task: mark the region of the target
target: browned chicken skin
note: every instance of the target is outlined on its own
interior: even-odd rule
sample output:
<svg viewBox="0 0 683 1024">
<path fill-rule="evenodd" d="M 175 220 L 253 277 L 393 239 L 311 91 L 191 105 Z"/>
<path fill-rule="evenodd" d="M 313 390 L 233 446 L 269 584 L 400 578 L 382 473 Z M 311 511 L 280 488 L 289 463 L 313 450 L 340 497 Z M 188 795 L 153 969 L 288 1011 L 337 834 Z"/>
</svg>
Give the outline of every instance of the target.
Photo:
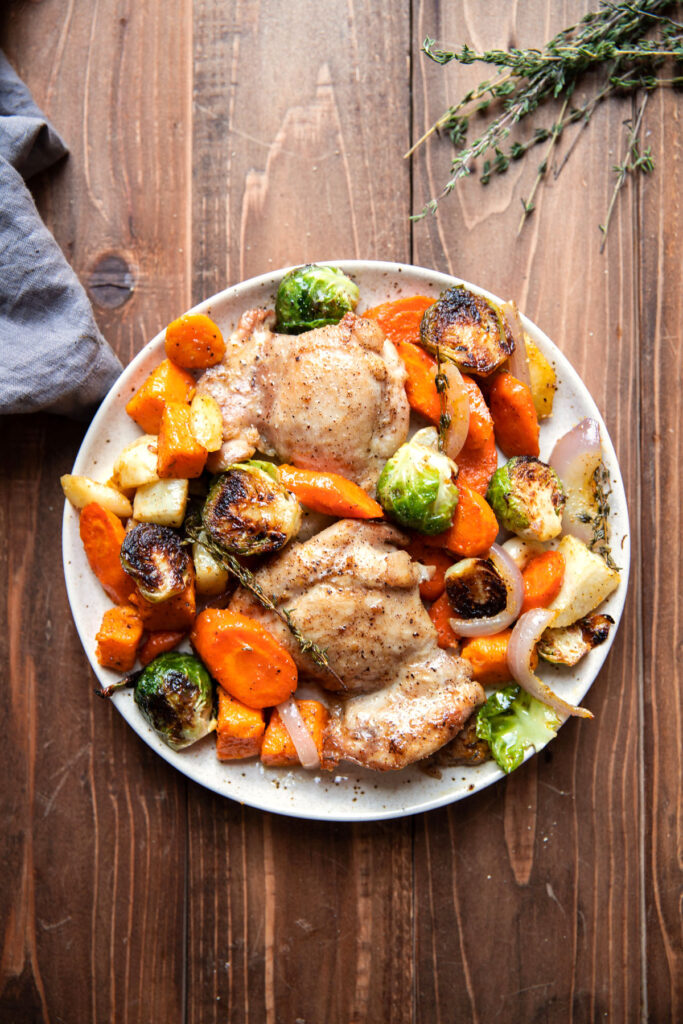
<svg viewBox="0 0 683 1024">
<path fill-rule="evenodd" d="M 330 724 L 325 744 L 325 761 L 329 768 L 342 759 L 379 770 L 400 769 L 434 752 L 454 737 L 474 708 L 485 699 L 480 685 L 470 679 L 469 664 L 437 647 L 436 631 L 420 599 L 418 587 L 425 570 L 404 551 L 406 536 L 388 524 L 341 520 L 302 544 L 295 543 L 255 575 L 260 584 L 290 615 L 303 634 L 325 648 L 332 666 L 345 682 L 347 697 L 332 700 Z M 241 588 L 232 598 L 230 610 L 261 620 L 289 649 L 302 674 L 313 677 L 329 690 L 338 689 L 338 683 L 300 650 L 284 624 Z"/>
<path fill-rule="evenodd" d="M 336 472 L 372 491 L 384 463 L 406 439 L 409 425 L 409 408 L 404 389 L 405 369 L 393 346 L 376 323 L 348 312 L 339 323 L 296 335 L 273 334 L 274 314 L 262 309 L 252 309 L 242 315 L 237 329 L 228 340 L 223 363 L 206 371 L 198 383 L 198 393 L 212 395 L 221 407 L 224 424 L 224 446 L 214 457 L 211 469 L 217 470 L 238 459 L 247 458 L 257 450 L 303 468 Z"/>
</svg>

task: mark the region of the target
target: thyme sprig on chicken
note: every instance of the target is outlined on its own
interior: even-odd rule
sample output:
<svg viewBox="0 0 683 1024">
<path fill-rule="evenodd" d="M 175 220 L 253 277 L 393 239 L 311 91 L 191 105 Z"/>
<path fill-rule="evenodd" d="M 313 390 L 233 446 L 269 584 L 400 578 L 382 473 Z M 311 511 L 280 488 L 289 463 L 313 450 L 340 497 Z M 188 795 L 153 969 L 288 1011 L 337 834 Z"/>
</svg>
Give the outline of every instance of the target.
<svg viewBox="0 0 683 1024">
<path fill-rule="evenodd" d="M 302 652 L 310 657 L 315 664 L 329 672 L 345 691 L 346 687 L 344 682 L 331 666 L 325 650 L 304 635 L 292 620 L 290 612 L 280 607 L 272 596 L 267 595 L 256 579 L 253 573 L 234 556 L 219 546 L 202 527 L 197 516 L 189 516 L 185 522 L 185 532 L 190 541 L 202 544 L 210 553 L 217 563 L 254 596 L 261 606 L 271 611 L 286 625 Z"/>
<path fill-rule="evenodd" d="M 406 155 L 408 155 L 437 131 L 447 133 L 456 147 L 449 178 L 438 196 L 431 199 L 413 220 L 435 212 L 441 199 L 451 193 L 460 179 L 472 173 L 474 162 L 484 157 L 481 182 L 487 185 L 492 175 L 506 172 L 511 161 L 523 158 L 536 144 L 549 141 L 548 150 L 539 166 L 530 198 L 522 201 L 523 213 L 520 228 L 534 208 L 534 195 L 547 172 L 551 152 L 566 127 L 581 120 L 586 126 L 600 103 L 611 95 L 676 86 L 683 83 L 683 76 L 679 74 L 683 60 L 683 26 L 665 13 L 679 5 L 668 0 L 602 0 L 597 10 L 588 13 L 579 23 L 561 31 L 541 49 L 517 49 L 477 52 L 465 44 L 458 51 L 442 49 L 428 36 L 421 49 L 431 59 L 442 66 L 454 61 L 466 65 L 478 62 L 497 67 L 499 73 L 492 80 L 484 81 L 443 114 Z M 545 101 L 563 100 L 560 116 L 548 127 L 537 127 L 529 138 L 504 147 L 511 131 Z M 591 98 L 578 108 L 568 106 L 581 77 L 597 68 L 607 75 Z M 469 120 L 473 113 L 484 113 L 494 103 L 498 111 L 477 138 L 467 143 Z M 665 77 L 658 73 L 665 63 L 672 64 L 676 73 Z M 555 174 L 566 164 L 567 153 Z"/>
</svg>

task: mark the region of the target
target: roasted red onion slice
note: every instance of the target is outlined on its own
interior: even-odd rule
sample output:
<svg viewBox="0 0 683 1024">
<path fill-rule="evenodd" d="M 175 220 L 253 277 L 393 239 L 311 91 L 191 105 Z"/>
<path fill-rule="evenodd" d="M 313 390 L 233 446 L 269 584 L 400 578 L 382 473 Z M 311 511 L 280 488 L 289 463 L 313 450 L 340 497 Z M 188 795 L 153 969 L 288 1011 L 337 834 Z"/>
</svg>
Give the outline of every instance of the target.
<svg viewBox="0 0 683 1024">
<path fill-rule="evenodd" d="M 530 388 L 531 384 L 530 374 L 526 351 L 526 347 L 523 330 L 515 302 L 506 302 L 500 308 L 514 340 L 514 350 L 509 359 L 509 369 L 513 376 Z"/>
<path fill-rule="evenodd" d="M 571 534 L 587 544 L 593 539 L 594 525 L 593 519 L 584 523 L 571 512 L 576 502 L 571 499 L 580 495 L 582 491 L 589 491 L 592 478 L 602 458 L 602 450 L 599 424 L 595 419 L 586 417 L 556 442 L 548 462 L 560 478 L 568 494 L 568 500 L 563 517 L 563 532 Z"/>
<path fill-rule="evenodd" d="M 531 669 L 531 659 L 536 645 L 545 629 L 552 624 L 556 612 L 542 608 L 536 608 L 527 612 L 520 617 L 513 630 L 509 641 L 507 658 L 510 671 L 516 682 L 525 690 L 563 716 L 572 715 L 587 718 L 593 718 L 592 713 L 587 709 L 569 704 L 553 692 Z"/>
<path fill-rule="evenodd" d="M 506 551 L 497 544 L 492 544 L 488 557 L 492 560 L 497 570 L 503 579 L 507 589 L 507 603 L 505 609 L 497 614 L 486 618 L 476 619 L 450 618 L 450 624 L 456 635 L 472 637 L 493 635 L 505 629 L 517 618 L 522 604 L 524 591 L 522 575 L 514 561 Z"/>
<path fill-rule="evenodd" d="M 312 736 L 305 724 L 300 711 L 294 699 L 290 697 L 276 708 L 291 738 L 302 766 L 308 769 L 316 769 L 320 767 L 320 761 L 317 748 Z"/>
<path fill-rule="evenodd" d="M 469 401 L 466 389 L 459 370 L 453 363 L 441 362 L 441 373 L 445 375 L 447 380 L 447 386 L 445 392 L 445 402 L 446 412 L 450 417 L 450 424 L 445 435 L 445 454 L 450 458 L 455 461 L 463 446 L 468 435 L 470 412 Z"/>
</svg>

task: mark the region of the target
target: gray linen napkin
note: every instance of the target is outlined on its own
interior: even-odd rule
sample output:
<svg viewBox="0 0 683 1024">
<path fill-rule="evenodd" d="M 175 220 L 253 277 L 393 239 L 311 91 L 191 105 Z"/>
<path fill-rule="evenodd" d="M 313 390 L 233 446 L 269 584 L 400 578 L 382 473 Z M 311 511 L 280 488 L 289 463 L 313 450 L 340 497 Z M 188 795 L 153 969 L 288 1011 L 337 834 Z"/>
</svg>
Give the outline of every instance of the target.
<svg viewBox="0 0 683 1024">
<path fill-rule="evenodd" d="M 41 220 L 24 180 L 54 164 L 68 152 L 64 143 L 43 115 L 3 54 L 0 51 L 0 413 L 26 413 L 40 410 L 80 417 L 104 396 L 121 372 L 121 364 L 97 328 L 87 295 L 53 238 Z"/>
</svg>

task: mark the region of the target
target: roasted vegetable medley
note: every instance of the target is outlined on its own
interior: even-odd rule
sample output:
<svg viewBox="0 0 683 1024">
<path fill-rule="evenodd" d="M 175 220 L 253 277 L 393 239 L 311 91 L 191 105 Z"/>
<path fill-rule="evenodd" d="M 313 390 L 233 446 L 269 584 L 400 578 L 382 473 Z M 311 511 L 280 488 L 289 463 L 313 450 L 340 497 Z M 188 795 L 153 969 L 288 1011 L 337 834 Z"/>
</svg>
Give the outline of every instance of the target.
<svg viewBox="0 0 683 1024">
<path fill-rule="evenodd" d="M 224 762 L 258 756 L 266 767 L 332 768 L 351 749 L 350 760 L 373 767 L 399 767 L 429 757 L 438 764 L 478 764 L 490 757 L 507 773 L 551 738 L 567 715 L 593 716 L 565 701 L 536 672 L 540 657 L 567 672 L 608 636 L 613 620 L 597 608 L 618 587 L 619 573 L 611 558 L 600 428 L 595 420 L 584 419 L 549 450 L 541 423 L 552 416 L 556 371 L 525 333 L 513 302 L 501 307 L 458 284 L 438 296 L 407 296 L 355 314 L 362 297 L 356 284 L 335 267 L 307 265 L 283 275 L 271 315 L 248 310 L 229 338 L 207 314 L 186 314 L 167 327 L 164 358 L 130 398 L 125 410 L 143 432 L 114 457 L 112 475 L 105 482 L 71 474 L 62 478 L 63 493 L 80 513 L 80 534 L 90 566 L 110 600 L 97 636 L 97 660 L 122 678 L 103 693 L 131 685 L 137 707 L 159 739 L 178 751 L 215 732 L 217 757 Z M 300 401 L 312 403 L 309 430 L 321 437 L 280 443 L 291 419 L 269 376 L 264 422 L 242 410 L 239 437 L 230 418 L 234 399 L 220 400 L 247 346 L 273 345 L 288 335 L 300 335 L 314 356 L 360 351 L 357 374 L 393 374 L 402 387 L 393 407 L 377 415 L 383 431 L 355 480 L 323 438 L 345 414 L 344 381 L 321 418 L 305 385 Z M 419 751 L 394 759 L 362 759 L 362 723 L 387 714 L 378 692 L 411 700 L 401 674 L 365 685 L 373 670 L 371 648 L 401 600 L 423 617 L 442 672 L 466 679 L 470 702 L 460 718 L 439 712 L 440 732 L 427 749 L 404 734 L 392 747 Z M 394 642 L 398 664 L 415 665 L 425 647 L 417 626 Z M 332 609 L 340 579 L 348 586 L 344 624 L 322 628 L 317 614 L 328 602 Z M 366 547 L 344 547 L 329 524 L 349 520 Z M 317 686 L 316 700 L 295 696 L 301 682 Z M 371 661 L 357 678 L 347 667 Z M 381 571 L 368 559 L 379 550 Z M 380 450 L 382 459 L 368 486 Z"/>
</svg>

